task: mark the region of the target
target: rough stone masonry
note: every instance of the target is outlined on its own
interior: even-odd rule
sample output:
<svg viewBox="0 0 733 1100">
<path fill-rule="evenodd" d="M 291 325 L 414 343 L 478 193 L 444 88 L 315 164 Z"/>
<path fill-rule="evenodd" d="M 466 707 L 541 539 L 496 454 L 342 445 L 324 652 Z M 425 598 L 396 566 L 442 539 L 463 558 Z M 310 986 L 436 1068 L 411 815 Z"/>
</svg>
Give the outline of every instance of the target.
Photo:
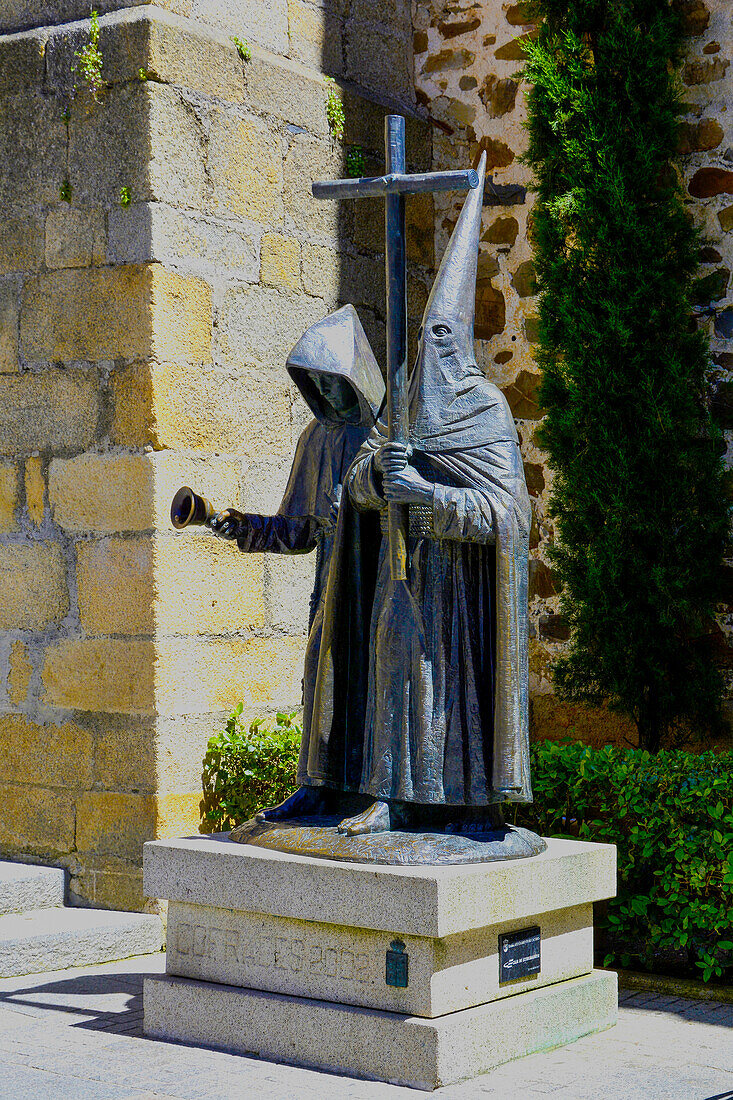
<svg viewBox="0 0 733 1100">
<path fill-rule="evenodd" d="M 174 489 L 186 482 L 218 504 L 265 511 L 278 505 L 297 437 L 309 415 L 283 371 L 286 353 L 308 325 L 344 301 L 354 302 L 380 362 L 383 358 L 382 212 L 378 201 L 318 205 L 310 198 L 310 180 L 344 176 L 348 151 L 361 147 L 367 174 L 381 170 L 384 110 L 406 113 L 410 169 L 465 167 L 480 146 L 486 149 L 495 188 L 486 198 L 477 308 L 478 361 L 506 392 L 519 425 L 535 516 L 532 555 L 532 674 L 536 723 L 573 723 L 576 717 L 552 703 L 546 665 L 565 636 L 543 547 L 553 531 L 545 510 L 550 477 L 532 436 L 539 419 L 531 257 L 526 230 L 531 199 L 518 157 L 523 148 L 520 40 L 532 31 L 521 6 L 492 0 L 322 0 L 165 0 L 155 5 L 99 0 L 103 88 L 96 102 L 73 71 L 75 53 L 89 40 L 89 0 L 0 0 L 0 129 L 3 145 L 0 214 L 0 742 L 2 755 L 0 849 L 6 854 L 68 867 L 72 900 L 117 908 L 144 908 L 140 863 L 143 840 L 198 830 L 202 759 L 208 738 L 239 699 L 251 715 L 298 706 L 312 561 L 244 555 L 202 532 L 175 538 L 166 517 Z M 733 134 L 731 130 L 731 19 L 726 0 L 682 0 L 691 38 L 685 74 L 691 108 L 685 124 L 683 153 L 691 207 L 706 231 L 703 273 L 710 277 L 716 404 L 733 429 L 733 297 L 729 275 L 733 253 Z M 410 322 L 413 344 L 437 249 L 442 250 L 456 216 L 453 201 L 410 201 Z M 346 117 L 343 138 L 334 137 L 326 114 L 332 76 Z M 721 645 L 733 618 L 733 595 L 721 618 Z M 243 62 L 231 36 L 250 42 L 252 59 Z"/>
</svg>

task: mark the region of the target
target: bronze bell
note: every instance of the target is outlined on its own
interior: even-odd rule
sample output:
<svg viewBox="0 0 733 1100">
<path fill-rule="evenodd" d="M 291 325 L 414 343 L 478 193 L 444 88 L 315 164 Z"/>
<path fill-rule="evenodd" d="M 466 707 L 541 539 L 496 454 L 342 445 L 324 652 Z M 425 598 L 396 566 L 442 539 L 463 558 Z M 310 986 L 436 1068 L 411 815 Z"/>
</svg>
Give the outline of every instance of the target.
<svg viewBox="0 0 733 1100">
<path fill-rule="evenodd" d="M 204 525 L 215 515 L 215 510 L 207 498 L 199 495 L 185 485 L 177 491 L 172 501 L 170 516 L 173 527 L 180 530 L 190 525 Z"/>
</svg>

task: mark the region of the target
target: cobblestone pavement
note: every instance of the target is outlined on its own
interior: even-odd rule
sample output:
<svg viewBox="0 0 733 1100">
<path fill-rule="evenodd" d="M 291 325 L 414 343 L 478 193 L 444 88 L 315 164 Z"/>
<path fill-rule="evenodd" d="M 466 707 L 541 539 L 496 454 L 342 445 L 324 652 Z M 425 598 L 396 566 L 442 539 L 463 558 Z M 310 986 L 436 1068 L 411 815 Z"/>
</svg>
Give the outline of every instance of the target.
<svg viewBox="0 0 733 1100">
<path fill-rule="evenodd" d="M 142 1034 L 142 976 L 164 971 L 164 955 L 156 954 L 105 965 L 0 981 L 0 1096 L 18 1100 L 204 1100 L 414 1100 L 423 1094 L 414 1090 L 281 1065 L 252 1058 L 145 1039 Z M 467 1082 L 439 1089 L 431 1095 L 438 1100 L 468 1100 L 492 1097 L 503 1100 L 691 1100 L 733 1100 L 733 1005 L 689 1000 L 648 993 L 623 992 L 617 1027 L 579 1040 L 565 1048 L 524 1058 Z"/>
</svg>

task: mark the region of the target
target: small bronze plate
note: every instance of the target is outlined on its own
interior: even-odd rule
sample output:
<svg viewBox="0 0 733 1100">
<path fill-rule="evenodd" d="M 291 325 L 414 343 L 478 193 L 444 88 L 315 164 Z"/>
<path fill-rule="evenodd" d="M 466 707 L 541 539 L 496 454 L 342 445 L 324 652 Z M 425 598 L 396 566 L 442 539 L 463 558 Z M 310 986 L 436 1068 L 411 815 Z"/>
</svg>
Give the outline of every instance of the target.
<svg viewBox="0 0 733 1100">
<path fill-rule="evenodd" d="M 541 965 L 541 946 L 540 927 L 535 926 L 499 936 L 499 962 L 500 966 L 499 985 L 524 977 L 540 973 Z"/>
<path fill-rule="evenodd" d="M 399 940 L 394 940 L 386 954 L 386 985 L 404 988 L 408 986 L 408 956 L 405 950 L 405 944 Z"/>
</svg>

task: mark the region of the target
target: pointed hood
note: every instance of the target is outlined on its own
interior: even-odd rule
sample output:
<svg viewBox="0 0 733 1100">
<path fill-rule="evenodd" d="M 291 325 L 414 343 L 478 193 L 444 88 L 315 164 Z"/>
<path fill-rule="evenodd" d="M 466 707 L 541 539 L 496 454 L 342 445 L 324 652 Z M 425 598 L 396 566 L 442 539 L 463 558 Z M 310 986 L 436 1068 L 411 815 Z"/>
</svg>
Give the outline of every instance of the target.
<svg viewBox="0 0 733 1100">
<path fill-rule="evenodd" d="M 506 417 L 500 392 L 488 382 L 476 363 L 473 342 L 476 279 L 485 169 L 485 152 L 479 164 L 479 185 L 468 194 L 442 261 L 425 310 L 417 359 L 410 378 L 409 394 L 410 441 L 416 449 L 433 453 L 478 447 L 503 439 L 517 439 L 512 420 Z"/>
<path fill-rule="evenodd" d="M 312 325 L 304 334 L 292 350 L 287 361 L 288 372 L 317 419 L 323 423 L 343 423 L 343 419 L 320 391 L 314 380 L 319 375 L 341 380 L 343 393 L 346 399 L 355 399 L 358 405 L 360 417 L 358 422 L 367 427 L 373 426 L 384 397 L 384 384 L 380 370 L 356 311 L 352 305 L 347 305 Z"/>
<path fill-rule="evenodd" d="M 472 338 L 475 309 L 475 292 L 480 231 L 484 189 L 486 155 L 483 151 L 478 167 L 479 183 L 468 194 L 441 263 L 424 313 L 423 326 L 425 332 L 429 323 L 439 319 L 459 324 L 470 329 Z"/>
</svg>

